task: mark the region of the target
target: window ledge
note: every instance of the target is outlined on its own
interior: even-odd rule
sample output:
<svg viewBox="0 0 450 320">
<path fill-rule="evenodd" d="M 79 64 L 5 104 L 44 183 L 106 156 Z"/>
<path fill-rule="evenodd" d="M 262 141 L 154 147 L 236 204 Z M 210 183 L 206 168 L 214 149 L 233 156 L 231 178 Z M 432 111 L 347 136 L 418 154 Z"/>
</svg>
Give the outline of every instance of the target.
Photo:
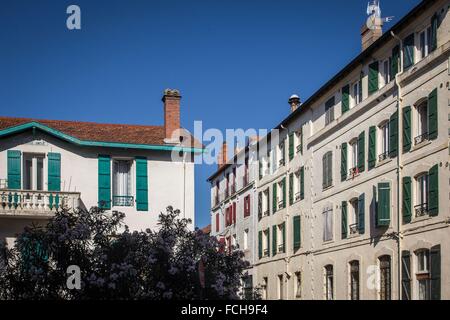
<svg viewBox="0 0 450 320">
<path fill-rule="evenodd" d="M 327 187 L 323 187 L 322 192 L 325 192 L 333 188 L 335 186 L 333 185 Z"/>
<path fill-rule="evenodd" d="M 380 162 L 376 162 L 378 163 L 375 165 L 375 168 L 378 168 L 387 164 L 393 161 L 393 159 L 391 158 L 387 158 L 389 159 L 386 159 Z"/>
<path fill-rule="evenodd" d="M 409 151 L 412 152 L 413 152 L 417 150 L 421 149 L 426 146 L 431 144 L 433 142 L 429 140 L 426 140 L 422 142 L 412 147 L 413 148 Z"/>
<path fill-rule="evenodd" d="M 329 245 L 334 243 L 334 240 L 326 240 L 328 241 L 323 241 L 323 245 Z"/>
<path fill-rule="evenodd" d="M 431 218 L 427 213 L 427 215 L 420 217 L 414 217 L 411 222 L 411 224 L 423 222 L 429 220 L 431 220 Z"/>
</svg>

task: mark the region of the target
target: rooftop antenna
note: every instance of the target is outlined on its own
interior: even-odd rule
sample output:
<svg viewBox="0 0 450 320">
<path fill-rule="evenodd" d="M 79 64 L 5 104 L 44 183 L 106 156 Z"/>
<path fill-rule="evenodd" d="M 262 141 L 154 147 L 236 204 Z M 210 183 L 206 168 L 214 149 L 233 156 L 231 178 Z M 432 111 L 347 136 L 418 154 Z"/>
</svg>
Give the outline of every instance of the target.
<svg viewBox="0 0 450 320">
<path fill-rule="evenodd" d="M 368 3 L 367 10 L 367 15 L 369 16 L 366 23 L 367 27 L 371 30 L 382 29 L 384 23 L 387 23 L 392 21 L 394 17 L 392 16 L 384 18 L 382 18 L 381 8 L 380 5 L 380 1 L 378 0 L 372 0 L 374 1 Z"/>
</svg>

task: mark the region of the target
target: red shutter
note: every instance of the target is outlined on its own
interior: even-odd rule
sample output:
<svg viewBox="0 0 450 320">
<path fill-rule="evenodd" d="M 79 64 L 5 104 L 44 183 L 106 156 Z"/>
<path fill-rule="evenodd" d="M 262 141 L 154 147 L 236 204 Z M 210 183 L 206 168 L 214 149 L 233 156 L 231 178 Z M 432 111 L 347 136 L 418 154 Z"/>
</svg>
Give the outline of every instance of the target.
<svg viewBox="0 0 450 320">
<path fill-rule="evenodd" d="M 247 216 L 250 216 L 251 214 L 251 197 L 252 196 L 248 195 L 247 206 Z"/>
<path fill-rule="evenodd" d="M 220 216 L 218 212 L 216 215 L 216 232 L 218 233 L 220 230 L 220 226 L 219 224 L 220 220 Z"/>
<path fill-rule="evenodd" d="M 236 224 L 236 202 L 234 202 L 233 205 L 233 210 L 232 208 L 233 214 L 233 224 Z"/>
</svg>

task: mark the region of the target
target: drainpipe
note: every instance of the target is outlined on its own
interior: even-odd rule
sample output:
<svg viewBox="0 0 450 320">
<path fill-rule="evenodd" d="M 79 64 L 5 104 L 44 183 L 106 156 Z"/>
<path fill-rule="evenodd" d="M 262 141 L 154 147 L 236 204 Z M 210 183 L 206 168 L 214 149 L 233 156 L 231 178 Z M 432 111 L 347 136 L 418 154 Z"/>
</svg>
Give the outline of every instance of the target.
<svg viewBox="0 0 450 320">
<path fill-rule="evenodd" d="M 289 268 L 289 261 L 290 261 L 289 257 L 285 257 L 285 277 L 282 278 L 286 278 L 285 284 L 283 288 L 285 292 L 283 294 L 283 298 L 286 299 L 288 298 L 288 285 L 290 277 Z M 288 237 L 287 233 L 290 228 L 288 228 L 288 222 L 290 221 L 289 216 L 290 218 L 289 211 L 290 206 L 289 203 L 289 196 L 287 196 L 286 203 L 286 214 L 284 219 L 285 237 L 285 242 L 287 242 Z M 288 187 L 289 183 L 289 172 L 287 169 L 285 173 L 285 178 L 286 184 Z M 289 129 L 282 125 L 281 126 L 281 130 L 286 130 L 288 134 L 287 133 L 288 140 L 290 132 Z M 288 248 L 287 243 L 283 243 L 285 247 L 285 252 L 288 252 Z M 287 166 L 286 155 L 284 155 L 285 159 L 285 166 Z M 289 190 L 289 187 L 285 188 Z"/>
<path fill-rule="evenodd" d="M 402 219 L 400 211 L 401 203 L 400 195 L 402 178 L 402 164 L 401 160 L 402 156 L 402 140 L 401 138 L 403 130 L 403 124 L 401 120 L 402 114 L 402 89 L 400 84 L 399 77 L 403 72 L 403 44 L 401 39 L 391 31 L 392 37 L 396 39 L 399 43 L 400 49 L 400 64 L 399 69 L 395 77 L 395 83 L 397 87 L 397 101 L 398 123 L 398 138 L 397 171 L 397 242 L 398 246 L 397 259 L 397 266 L 398 296 L 398 300 L 401 300 L 401 290 L 402 286 L 401 277 L 401 238 L 402 240 L 401 231 L 401 223 Z"/>
</svg>

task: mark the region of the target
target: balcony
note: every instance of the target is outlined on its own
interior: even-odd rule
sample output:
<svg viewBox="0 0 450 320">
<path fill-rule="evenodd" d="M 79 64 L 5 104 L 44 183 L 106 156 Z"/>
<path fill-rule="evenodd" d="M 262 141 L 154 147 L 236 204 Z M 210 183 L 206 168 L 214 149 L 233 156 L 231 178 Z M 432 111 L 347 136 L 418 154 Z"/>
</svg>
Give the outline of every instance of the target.
<svg viewBox="0 0 450 320">
<path fill-rule="evenodd" d="M 428 215 L 428 205 L 427 203 L 423 203 L 423 204 L 418 205 L 414 207 L 415 211 L 415 215 L 418 219 L 418 217 L 422 217 Z"/>
<path fill-rule="evenodd" d="M 378 158 L 378 161 L 381 162 L 382 162 L 388 159 L 389 157 L 389 156 L 388 152 L 387 152 L 380 154 Z"/>
<path fill-rule="evenodd" d="M 358 224 L 353 224 L 349 226 L 350 234 L 350 235 L 354 235 L 359 233 L 359 228 Z"/>
<path fill-rule="evenodd" d="M 415 146 L 416 145 L 420 144 L 428 140 L 428 133 L 426 132 L 419 136 L 414 139 Z"/>
<path fill-rule="evenodd" d="M 78 209 L 81 203 L 81 194 L 74 192 L 61 192 L 39 191 L 2 189 L 4 190 L 0 190 L 0 216 L 7 216 L 40 217 L 49 218 L 58 210 L 65 209 L 71 211 Z"/>
<path fill-rule="evenodd" d="M 126 207 L 133 207 L 134 205 L 134 197 L 132 196 L 113 196 L 113 206 Z"/>
</svg>

